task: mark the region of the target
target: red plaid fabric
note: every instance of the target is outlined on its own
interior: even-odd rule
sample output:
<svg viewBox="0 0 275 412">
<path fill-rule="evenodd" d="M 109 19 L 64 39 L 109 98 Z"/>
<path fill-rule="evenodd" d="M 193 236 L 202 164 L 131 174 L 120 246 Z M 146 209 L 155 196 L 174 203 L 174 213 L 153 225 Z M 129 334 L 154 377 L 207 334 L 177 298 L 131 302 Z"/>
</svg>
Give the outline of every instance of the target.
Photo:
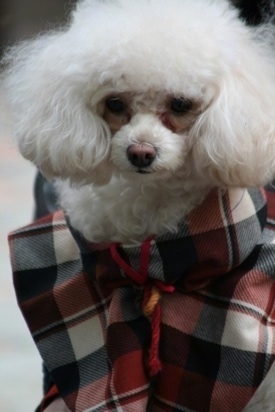
<svg viewBox="0 0 275 412">
<path fill-rule="evenodd" d="M 80 412 L 87 411 L 102 412 L 109 411 L 132 412 L 143 411 L 164 412 L 181 411 L 212 412 L 223 411 L 238 412 L 244 408 L 272 365 L 275 353 L 275 232 L 275 193 L 271 186 L 263 190 L 246 190 L 214 191 L 181 224 L 177 233 L 169 233 L 147 240 L 146 246 L 94 244 L 88 242 L 68 224 L 61 211 L 11 234 L 9 238 L 15 288 L 19 304 L 39 351 L 61 395 L 71 411 Z M 154 285 L 161 290 L 161 313 L 159 355 L 161 370 L 152 380 L 147 371 L 148 350 L 151 344 L 151 319 L 143 315 L 142 304 L 147 285 Z"/>
</svg>

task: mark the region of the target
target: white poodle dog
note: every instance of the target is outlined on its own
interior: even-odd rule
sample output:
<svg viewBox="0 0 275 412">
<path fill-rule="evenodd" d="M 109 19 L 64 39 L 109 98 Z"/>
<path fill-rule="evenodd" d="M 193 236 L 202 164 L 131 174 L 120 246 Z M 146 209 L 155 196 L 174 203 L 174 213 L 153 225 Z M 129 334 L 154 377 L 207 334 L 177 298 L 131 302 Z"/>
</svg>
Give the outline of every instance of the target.
<svg viewBox="0 0 275 412">
<path fill-rule="evenodd" d="M 70 220 L 71 225 L 92 242 L 120 242 L 126 244 L 138 244 L 151 235 L 161 235 L 168 232 L 176 233 L 183 218 L 202 202 L 213 188 L 223 189 L 261 186 L 271 181 L 275 173 L 275 54 L 272 29 L 268 25 L 257 28 L 247 27 L 238 17 L 238 13 L 228 2 L 220 0 L 85 0 L 78 4 L 68 27 L 23 44 L 10 51 L 5 60 L 10 65 L 6 72 L 5 86 L 12 111 L 14 131 L 22 155 L 34 163 L 48 179 L 54 180 L 60 203 Z"/>
<path fill-rule="evenodd" d="M 271 180 L 275 171 L 275 54 L 266 40 L 267 30 L 246 27 L 237 17 L 237 12 L 224 1 L 152 0 L 124 0 L 110 1 L 86 0 L 79 4 L 68 29 L 39 38 L 31 43 L 24 44 L 9 57 L 14 60 L 7 85 L 13 113 L 14 131 L 22 154 L 36 165 L 48 179 L 56 179 L 61 205 L 69 215 L 72 225 L 92 241 L 137 242 L 152 234 L 177 230 L 177 223 L 215 187 L 236 187 L 259 186 Z"/>
</svg>

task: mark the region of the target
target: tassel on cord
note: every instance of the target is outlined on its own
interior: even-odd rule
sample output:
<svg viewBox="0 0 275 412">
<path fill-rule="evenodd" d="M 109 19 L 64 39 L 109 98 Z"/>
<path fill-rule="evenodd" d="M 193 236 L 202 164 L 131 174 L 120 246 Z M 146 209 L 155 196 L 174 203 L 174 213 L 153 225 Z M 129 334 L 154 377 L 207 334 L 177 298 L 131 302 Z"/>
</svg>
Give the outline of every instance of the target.
<svg viewBox="0 0 275 412">
<path fill-rule="evenodd" d="M 147 286 L 144 291 L 143 312 L 146 317 L 151 317 L 151 343 L 149 351 L 148 364 L 148 369 L 150 377 L 157 375 L 161 369 L 161 363 L 159 357 L 160 330 L 161 316 L 161 309 L 160 305 L 161 293 L 157 287 L 153 286 Z"/>
</svg>

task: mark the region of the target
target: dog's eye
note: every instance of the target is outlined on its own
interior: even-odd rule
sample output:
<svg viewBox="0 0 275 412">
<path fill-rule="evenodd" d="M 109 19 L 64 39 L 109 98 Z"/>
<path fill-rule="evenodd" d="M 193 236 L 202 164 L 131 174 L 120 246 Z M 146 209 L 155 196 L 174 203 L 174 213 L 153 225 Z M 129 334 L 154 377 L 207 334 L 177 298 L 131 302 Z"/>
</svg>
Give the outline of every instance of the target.
<svg viewBox="0 0 275 412">
<path fill-rule="evenodd" d="M 114 97 L 107 99 L 105 103 L 107 108 L 112 112 L 116 114 L 120 114 L 124 112 L 125 110 L 125 104 L 121 98 L 117 97 Z"/>
<path fill-rule="evenodd" d="M 172 98 L 170 102 L 170 110 L 175 113 L 179 114 L 183 114 L 189 111 L 192 107 L 192 103 L 190 100 L 183 98 Z"/>
</svg>

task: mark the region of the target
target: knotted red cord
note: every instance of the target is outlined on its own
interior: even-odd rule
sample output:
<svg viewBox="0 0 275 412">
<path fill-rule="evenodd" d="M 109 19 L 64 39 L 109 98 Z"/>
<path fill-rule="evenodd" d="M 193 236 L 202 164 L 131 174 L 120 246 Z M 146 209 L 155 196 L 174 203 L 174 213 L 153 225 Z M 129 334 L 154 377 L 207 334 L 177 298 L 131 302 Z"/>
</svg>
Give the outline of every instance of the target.
<svg viewBox="0 0 275 412">
<path fill-rule="evenodd" d="M 151 244 L 152 238 L 148 238 L 141 244 L 140 267 L 140 272 L 135 271 L 119 254 L 117 250 L 118 244 L 114 243 L 110 245 L 110 251 L 113 259 L 124 271 L 132 280 L 140 285 L 144 285 L 144 290 L 142 306 L 144 315 L 151 318 L 151 343 L 148 360 L 148 368 L 150 377 L 157 375 L 161 369 L 161 365 L 159 357 L 160 328 L 161 318 L 161 308 L 160 306 L 161 292 L 166 292 L 170 293 L 174 292 L 175 287 L 171 285 L 168 285 L 161 281 L 150 279 L 150 283 L 148 283 L 148 272 L 149 268 Z"/>
</svg>

